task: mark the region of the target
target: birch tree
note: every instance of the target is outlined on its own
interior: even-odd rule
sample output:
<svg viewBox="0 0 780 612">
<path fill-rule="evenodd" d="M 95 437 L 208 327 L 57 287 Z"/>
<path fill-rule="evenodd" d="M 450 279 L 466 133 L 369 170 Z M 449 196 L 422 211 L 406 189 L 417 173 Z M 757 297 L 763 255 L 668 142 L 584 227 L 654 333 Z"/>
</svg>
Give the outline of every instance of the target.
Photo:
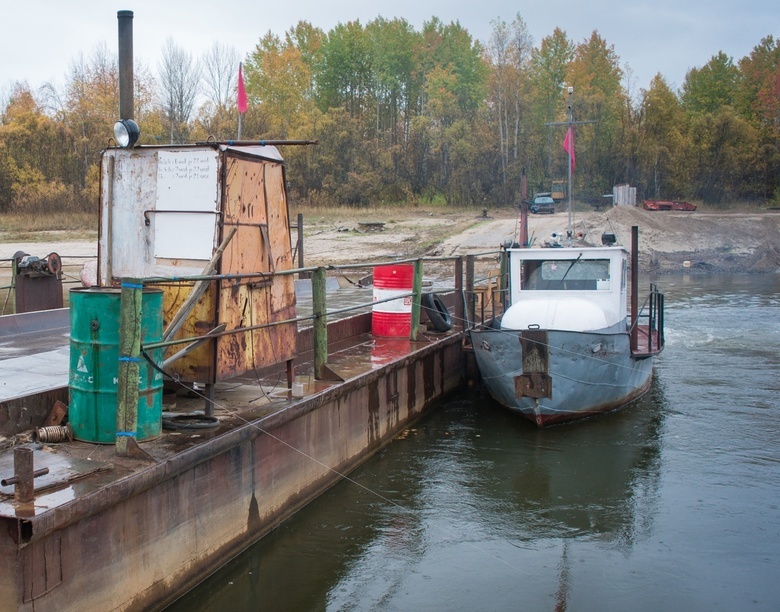
<svg viewBox="0 0 780 612">
<path fill-rule="evenodd" d="M 170 37 L 163 48 L 162 58 L 158 67 L 159 81 L 161 90 L 163 111 L 169 124 L 171 144 L 185 142 L 189 136 L 189 124 L 198 96 L 201 77 L 201 70 L 197 61 L 193 59 L 192 55 L 176 45 Z"/>
</svg>

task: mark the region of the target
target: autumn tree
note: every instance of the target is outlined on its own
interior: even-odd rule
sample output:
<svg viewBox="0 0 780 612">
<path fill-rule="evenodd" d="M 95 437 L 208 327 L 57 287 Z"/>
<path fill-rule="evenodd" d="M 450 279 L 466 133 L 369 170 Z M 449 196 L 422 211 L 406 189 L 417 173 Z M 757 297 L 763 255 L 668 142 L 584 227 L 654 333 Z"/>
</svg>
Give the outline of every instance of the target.
<svg viewBox="0 0 780 612">
<path fill-rule="evenodd" d="M 3 210 L 52 214 L 75 210 L 78 206 L 78 192 L 70 180 L 73 174 L 72 163 L 74 159 L 67 154 L 73 144 L 73 137 L 65 126 L 43 113 L 40 105 L 26 84 L 18 82 L 0 119 L 0 184 L 7 192 L 0 201 Z"/>
<path fill-rule="evenodd" d="M 621 121 L 626 97 L 622 84 L 623 73 L 613 46 L 611 46 L 595 30 L 590 37 L 576 46 L 575 55 L 568 72 L 569 83 L 574 89 L 574 105 L 573 114 L 575 120 L 594 121 L 594 124 L 577 128 L 578 170 L 576 176 L 577 184 L 583 192 L 598 195 L 609 190 L 622 176 L 623 166 L 622 162 L 623 146 Z M 558 141 L 563 139 L 562 133 Z"/>
<path fill-rule="evenodd" d="M 172 38 L 169 38 L 164 45 L 160 62 L 158 66 L 159 83 L 162 94 L 162 106 L 170 131 L 170 142 L 186 142 L 189 137 L 190 127 L 189 123 L 195 106 L 200 87 L 201 71 L 199 64 L 193 59 L 192 55 L 176 45 Z"/>
<path fill-rule="evenodd" d="M 770 35 L 761 40 L 748 55 L 739 61 L 740 78 L 735 103 L 738 111 L 758 132 L 759 142 L 755 157 L 753 182 L 756 186 L 756 195 L 760 197 L 780 199 L 780 39 L 775 39 Z"/>
<path fill-rule="evenodd" d="M 685 123 L 685 115 L 681 102 L 663 77 L 658 73 L 651 82 L 649 89 L 642 92 L 639 115 L 639 129 L 638 164 L 641 170 L 637 175 L 639 192 L 651 198 L 678 197 L 686 193 L 689 179 L 687 157 L 687 141 L 684 133 Z"/>
<path fill-rule="evenodd" d="M 489 99 L 492 103 L 491 116 L 495 118 L 495 129 L 498 134 L 499 155 L 502 186 L 502 195 L 505 201 L 510 198 L 509 189 L 510 177 L 519 188 L 520 166 L 519 161 L 522 144 L 520 140 L 521 127 L 528 129 L 527 121 L 531 118 L 528 114 L 529 68 L 533 46 L 532 38 L 522 17 L 518 14 L 511 24 L 499 19 L 492 22 L 493 27 L 486 51 L 491 70 L 491 79 L 493 94 Z"/>
<path fill-rule="evenodd" d="M 542 39 L 538 48 L 533 49 L 530 65 L 530 94 L 532 98 L 529 141 L 530 147 L 541 154 L 531 157 L 526 164 L 530 178 L 530 184 L 538 186 L 549 185 L 552 179 L 562 175 L 563 161 L 560 154 L 561 133 L 548 128 L 543 124 L 566 118 L 566 105 L 565 88 L 569 66 L 574 56 L 574 46 L 563 30 L 556 28 L 552 34 Z M 539 189 L 545 191 L 549 189 Z"/>
<path fill-rule="evenodd" d="M 370 43 L 359 21 L 353 21 L 346 24 L 339 23 L 328 33 L 321 47 L 321 64 L 318 81 L 318 98 L 322 112 L 334 107 L 344 107 L 353 118 L 363 121 L 373 83 Z"/>
<path fill-rule="evenodd" d="M 732 58 L 721 51 L 710 59 L 708 63 L 700 68 L 693 68 L 688 71 L 682 87 L 682 102 L 687 111 L 693 113 L 713 113 L 725 106 L 734 106 L 739 77 L 739 70 L 734 64 Z"/>
</svg>

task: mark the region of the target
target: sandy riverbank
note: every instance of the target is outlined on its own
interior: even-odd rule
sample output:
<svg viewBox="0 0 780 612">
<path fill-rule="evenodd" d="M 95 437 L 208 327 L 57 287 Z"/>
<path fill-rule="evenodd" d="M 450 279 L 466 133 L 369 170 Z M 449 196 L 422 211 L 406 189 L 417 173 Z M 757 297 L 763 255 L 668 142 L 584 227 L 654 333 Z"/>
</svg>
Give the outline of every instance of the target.
<svg viewBox="0 0 780 612">
<path fill-rule="evenodd" d="M 615 233 L 620 244 L 630 245 L 630 227 L 636 224 L 640 229 L 640 264 L 643 271 L 667 274 L 687 271 L 780 273 L 780 211 L 752 212 L 651 212 L 636 208 L 622 207 L 574 214 L 575 233 L 582 233 L 588 241 L 599 245 L 603 232 Z M 496 249 L 504 241 L 517 239 L 519 224 L 515 209 L 491 211 L 487 219 L 465 212 L 407 211 L 390 221 L 377 217 L 376 222 L 385 222 L 384 232 L 365 231 L 357 222 L 324 222 L 314 227 L 308 225 L 305 234 L 305 255 L 307 266 L 336 260 L 340 262 L 364 261 L 368 258 L 404 257 L 421 254 L 445 256 L 480 253 Z M 566 232 L 568 213 L 559 212 L 552 215 L 529 215 L 529 232 L 537 245 L 554 234 Z"/>
<path fill-rule="evenodd" d="M 615 233 L 619 242 L 626 245 L 630 244 L 630 226 L 640 226 L 640 264 L 643 271 L 670 274 L 686 271 L 780 273 L 780 211 L 750 212 L 651 212 L 636 208 L 622 207 L 574 214 L 575 232 L 584 234 L 586 240 L 598 244 L 604 231 Z M 351 263 L 411 257 L 419 255 L 446 256 L 481 253 L 496 250 L 502 242 L 516 240 L 520 223 L 514 208 L 492 210 L 486 219 L 469 211 L 430 209 L 380 209 L 373 218 L 362 213 L 360 222 L 346 213 L 315 217 L 303 209 L 305 262 L 307 266 L 337 263 Z M 42 258 L 55 251 L 63 258 L 68 274 L 80 268 L 80 258 L 97 255 L 97 244 L 92 241 L 58 241 L 55 232 L 49 232 L 41 242 L 17 242 L 7 239 L 0 245 L 0 259 L 12 257 L 19 249 Z M 537 244 L 566 229 L 567 213 L 559 212 L 552 215 L 529 215 L 529 232 Z M 378 232 L 371 223 L 383 223 L 382 230 Z"/>
</svg>

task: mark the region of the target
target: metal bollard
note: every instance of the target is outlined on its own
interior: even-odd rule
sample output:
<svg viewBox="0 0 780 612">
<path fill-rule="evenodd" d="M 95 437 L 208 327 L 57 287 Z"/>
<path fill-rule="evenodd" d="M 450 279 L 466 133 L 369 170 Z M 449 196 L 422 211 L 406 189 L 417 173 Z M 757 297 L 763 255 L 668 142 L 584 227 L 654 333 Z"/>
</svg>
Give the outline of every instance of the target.
<svg viewBox="0 0 780 612">
<path fill-rule="evenodd" d="M 0 481 L 0 485 L 5 486 L 15 485 L 14 495 L 17 502 L 25 503 L 33 501 L 34 497 L 34 478 L 45 475 L 49 473 L 49 468 L 42 468 L 38 470 L 33 470 L 33 448 L 18 447 L 14 449 L 14 476 Z"/>
</svg>

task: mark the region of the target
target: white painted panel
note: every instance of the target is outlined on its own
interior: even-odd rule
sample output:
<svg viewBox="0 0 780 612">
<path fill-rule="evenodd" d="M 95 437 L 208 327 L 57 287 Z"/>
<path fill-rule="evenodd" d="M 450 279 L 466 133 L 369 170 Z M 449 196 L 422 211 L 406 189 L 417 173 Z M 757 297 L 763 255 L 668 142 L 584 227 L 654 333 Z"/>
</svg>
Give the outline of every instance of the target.
<svg viewBox="0 0 780 612">
<path fill-rule="evenodd" d="M 216 214 L 155 214 L 155 243 L 154 258 L 210 260 L 213 254 L 213 248 L 215 239 L 216 219 Z"/>
<path fill-rule="evenodd" d="M 159 150 L 158 154 L 157 175 L 157 210 L 181 210 L 213 211 L 217 209 L 217 160 L 218 152 L 213 150 L 193 150 L 169 151 Z"/>
<path fill-rule="evenodd" d="M 213 150 L 194 150 L 166 151 L 162 150 L 158 152 L 157 171 L 154 253 L 154 258 L 210 260 L 215 246 L 216 215 L 205 213 L 217 210 L 218 188 L 218 152 Z M 178 211 L 199 211 L 188 214 Z"/>
</svg>

